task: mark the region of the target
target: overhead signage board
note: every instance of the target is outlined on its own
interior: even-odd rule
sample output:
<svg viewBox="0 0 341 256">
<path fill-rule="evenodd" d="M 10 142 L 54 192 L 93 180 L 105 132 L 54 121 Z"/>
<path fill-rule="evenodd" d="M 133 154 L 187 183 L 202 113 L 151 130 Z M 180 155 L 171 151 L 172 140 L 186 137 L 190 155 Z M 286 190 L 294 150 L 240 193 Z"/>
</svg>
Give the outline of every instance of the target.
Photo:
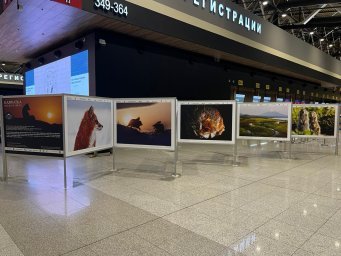
<svg viewBox="0 0 341 256">
<path fill-rule="evenodd" d="M 24 80 L 22 75 L 18 74 L 8 73 L 1 73 L 0 71 L 0 84 L 12 84 L 23 85 L 23 80 Z"/>
<path fill-rule="evenodd" d="M 166 0 L 108 0 L 83 0 L 77 7 L 90 12 L 116 19 L 124 19 L 129 23 L 151 29 L 155 29 L 151 22 L 144 18 L 147 11 L 151 11 L 195 26 L 212 32 L 204 26 L 205 21 L 222 29 L 236 33 L 244 33 L 240 31 L 245 31 L 244 35 L 251 33 L 259 36 L 263 33 L 263 29 L 265 21 L 257 16 L 254 15 L 233 3 L 220 0 L 189 0 L 185 1 L 181 0 L 172 1 Z M 77 0 L 52 0 L 54 1 L 74 6 L 72 2 Z M 204 23 L 195 22 L 202 20 Z M 167 31 L 158 31 L 162 33 Z M 184 14 L 182 18 L 180 14 Z"/>
<path fill-rule="evenodd" d="M 75 7 L 80 9 L 82 8 L 82 4 L 83 0 L 52 0 L 52 1 L 64 4 Z"/>
<path fill-rule="evenodd" d="M 85 11 L 121 21 L 138 27 L 198 44 L 228 53 L 234 54 L 238 52 L 239 56 L 257 61 L 261 59 L 262 63 L 283 68 L 283 61 L 292 63 L 294 65 L 286 65 L 288 70 L 319 79 L 325 79 L 334 83 L 339 83 L 341 79 L 339 71 L 341 64 L 314 47 L 308 45 L 300 39 L 296 38 L 279 28 L 231 1 L 217 0 L 84 0 L 77 4 L 71 0 L 53 0 L 78 7 Z M 262 56 L 255 54 L 250 54 L 254 51 L 258 51 Z M 298 71 L 297 64 L 303 67 Z"/>
</svg>

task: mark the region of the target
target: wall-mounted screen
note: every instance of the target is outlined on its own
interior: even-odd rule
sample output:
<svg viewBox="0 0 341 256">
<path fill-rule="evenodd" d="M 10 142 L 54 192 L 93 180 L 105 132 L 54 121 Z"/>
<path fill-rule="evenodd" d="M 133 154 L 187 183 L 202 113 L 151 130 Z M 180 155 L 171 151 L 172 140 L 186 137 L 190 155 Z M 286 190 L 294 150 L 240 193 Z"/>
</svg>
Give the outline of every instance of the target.
<svg viewBox="0 0 341 256">
<path fill-rule="evenodd" d="M 61 59 L 26 72 L 25 75 L 25 87 L 26 95 L 56 94 L 64 93 L 89 96 L 89 79 L 88 50 L 86 50 L 81 52 Z"/>
<path fill-rule="evenodd" d="M 257 102 L 257 103 L 261 101 L 261 96 L 253 96 L 253 102 Z"/>
<path fill-rule="evenodd" d="M 278 98 L 277 97 L 276 102 L 283 102 L 285 100 L 282 98 Z"/>
<path fill-rule="evenodd" d="M 243 94 L 236 94 L 235 99 L 237 102 L 244 102 L 245 99 L 245 95 Z"/>
<path fill-rule="evenodd" d="M 265 96 L 263 100 L 263 102 L 270 102 L 271 101 L 271 97 L 267 97 Z"/>
</svg>

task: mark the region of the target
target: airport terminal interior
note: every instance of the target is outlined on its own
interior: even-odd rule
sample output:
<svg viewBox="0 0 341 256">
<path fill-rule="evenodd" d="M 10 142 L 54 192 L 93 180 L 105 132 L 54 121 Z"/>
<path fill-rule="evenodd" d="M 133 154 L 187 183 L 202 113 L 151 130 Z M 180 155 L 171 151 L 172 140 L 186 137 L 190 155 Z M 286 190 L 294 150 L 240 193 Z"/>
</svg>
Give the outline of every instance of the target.
<svg viewBox="0 0 341 256">
<path fill-rule="evenodd" d="M 143 0 L 0 0 L 0 252 L 0 256 L 341 256 L 341 155 L 340 151 L 341 107 L 341 0 L 285 0 L 260 1 L 250 0 Z"/>
</svg>

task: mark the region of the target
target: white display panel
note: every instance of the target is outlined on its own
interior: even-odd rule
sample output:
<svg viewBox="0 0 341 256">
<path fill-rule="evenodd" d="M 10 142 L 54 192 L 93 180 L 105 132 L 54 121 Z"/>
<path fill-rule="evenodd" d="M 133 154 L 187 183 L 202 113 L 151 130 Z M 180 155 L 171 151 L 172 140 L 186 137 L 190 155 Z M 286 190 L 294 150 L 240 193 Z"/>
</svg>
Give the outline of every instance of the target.
<svg viewBox="0 0 341 256">
<path fill-rule="evenodd" d="M 88 52 L 86 49 L 85 51 L 69 56 L 45 65 L 26 72 L 25 75 L 25 87 L 26 95 L 56 94 L 60 94 L 63 93 L 80 95 L 89 96 L 89 79 L 88 56 Z"/>
<path fill-rule="evenodd" d="M 91 97 L 71 96 L 69 95 L 64 97 L 64 117 L 65 151 L 66 157 L 70 156 L 103 150 L 113 147 L 113 103 L 111 99 Z"/>
<path fill-rule="evenodd" d="M 236 101 L 178 101 L 178 141 L 184 143 L 196 143 L 219 144 L 235 144 L 235 123 Z"/>
<path fill-rule="evenodd" d="M 4 140 L 6 152 L 37 155 L 47 155 L 60 157 L 63 156 L 64 151 L 63 142 L 63 100 L 62 95 L 45 95 L 43 96 L 11 96 L 2 98 L 2 107 L 3 113 L 1 114 L 4 118 Z"/>
<path fill-rule="evenodd" d="M 175 150 L 175 145 L 176 99 L 174 98 L 142 98 L 140 99 L 124 99 L 114 100 L 114 143 L 115 147 L 139 148 L 156 149 Z"/>
<path fill-rule="evenodd" d="M 238 104 L 237 139 L 260 140 L 267 140 L 286 141 L 290 141 L 291 125 L 291 113 L 292 103 L 245 103 L 241 104 Z"/>
<path fill-rule="evenodd" d="M 311 138 L 336 138 L 337 134 L 338 126 L 339 110 L 339 106 L 334 104 L 302 104 L 293 106 L 292 121 L 292 137 Z"/>
</svg>

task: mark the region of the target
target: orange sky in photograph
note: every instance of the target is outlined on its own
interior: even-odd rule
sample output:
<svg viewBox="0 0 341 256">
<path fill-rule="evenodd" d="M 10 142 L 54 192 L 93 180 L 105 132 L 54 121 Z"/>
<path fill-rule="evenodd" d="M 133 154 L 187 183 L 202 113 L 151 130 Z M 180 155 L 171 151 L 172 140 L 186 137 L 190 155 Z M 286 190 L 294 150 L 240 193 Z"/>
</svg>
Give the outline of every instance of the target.
<svg viewBox="0 0 341 256">
<path fill-rule="evenodd" d="M 119 109 L 117 111 L 117 123 L 127 126 L 130 120 L 134 118 L 140 117 L 140 120 L 143 124 L 140 128 L 142 132 L 149 132 L 154 130 L 153 126 L 156 122 L 161 121 L 164 125 L 166 130 L 171 128 L 171 103 L 158 103 L 148 106 Z"/>
<path fill-rule="evenodd" d="M 52 124 L 62 124 L 62 96 L 49 96 L 47 97 L 36 97 L 14 98 L 10 98 L 4 99 L 4 103 L 16 100 L 19 100 L 23 103 L 19 105 L 15 105 L 11 103 L 7 104 L 4 104 L 4 113 L 10 113 L 18 118 L 22 118 L 22 109 L 25 104 L 29 104 L 30 107 L 29 114 L 35 117 L 35 119 L 46 122 Z"/>
</svg>

